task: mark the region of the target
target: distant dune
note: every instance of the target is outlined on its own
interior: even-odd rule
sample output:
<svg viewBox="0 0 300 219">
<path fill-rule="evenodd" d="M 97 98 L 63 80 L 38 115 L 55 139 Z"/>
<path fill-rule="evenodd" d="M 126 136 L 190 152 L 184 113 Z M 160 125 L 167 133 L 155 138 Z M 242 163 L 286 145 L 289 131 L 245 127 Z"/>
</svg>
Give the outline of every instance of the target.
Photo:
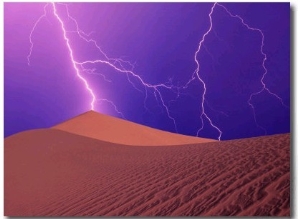
<svg viewBox="0 0 300 219">
<path fill-rule="evenodd" d="M 290 216 L 290 134 L 285 134 L 220 142 L 200 143 L 194 143 L 189 145 L 140 147 L 136 146 L 126 146 L 83 136 L 56 129 L 40 129 L 20 133 L 6 138 L 4 144 L 4 215 L 9 216 L 185 216 L 217 216 L 221 215 L 258 216 L 267 216 L 271 215 Z M 120 132 L 116 130 L 115 140 Z M 128 123 L 131 128 L 135 125 Z M 122 127 L 126 129 L 125 122 Z M 95 127 L 101 127 L 98 123 Z"/>
<path fill-rule="evenodd" d="M 159 130 L 124 120 L 101 114 L 94 111 L 89 111 L 65 122 L 55 126 L 53 128 L 84 136 L 114 143 L 122 144 L 127 145 L 150 146 L 157 145 L 176 145 L 183 144 L 200 143 L 216 141 L 217 140 L 210 139 L 187 136 L 168 132 Z"/>
</svg>

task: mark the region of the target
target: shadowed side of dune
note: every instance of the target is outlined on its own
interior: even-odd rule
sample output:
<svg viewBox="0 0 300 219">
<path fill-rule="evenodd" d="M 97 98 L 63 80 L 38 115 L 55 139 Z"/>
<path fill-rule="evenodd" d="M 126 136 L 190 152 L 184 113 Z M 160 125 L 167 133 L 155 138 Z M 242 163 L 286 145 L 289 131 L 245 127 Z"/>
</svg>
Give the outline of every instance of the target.
<svg viewBox="0 0 300 219">
<path fill-rule="evenodd" d="M 168 147 L 143 147 L 119 145 L 88 138 L 53 129 L 24 132 L 5 139 L 4 159 L 4 212 L 6 216 L 97 216 L 101 215 L 110 216 L 186 216 L 239 215 L 264 216 L 271 215 L 288 216 L 290 212 L 290 135 L 286 134 L 248 139 Z"/>
<path fill-rule="evenodd" d="M 175 145 L 197 143 L 212 142 L 217 140 L 181 135 L 159 130 L 138 124 L 124 120 L 109 116 L 98 113 L 94 111 L 90 111 L 55 126 L 53 128 L 88 137 L 106 141 L 120 144 L 131 145 L 145 146 L 162 145 Z"/>
</svg>

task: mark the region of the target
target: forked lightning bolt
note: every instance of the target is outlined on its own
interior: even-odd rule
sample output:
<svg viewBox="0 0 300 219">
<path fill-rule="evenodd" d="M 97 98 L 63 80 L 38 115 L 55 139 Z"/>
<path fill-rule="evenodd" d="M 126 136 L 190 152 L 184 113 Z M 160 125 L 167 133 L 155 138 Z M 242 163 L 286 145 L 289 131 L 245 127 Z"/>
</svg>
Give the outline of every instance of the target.
<svg viewBox="0 0 300 219">
<path fill-rule="evenodd" d="M 66 43 L 69 53 L 70 59 L 72 63 L 74 69 L 78 78 L 83 81 L 84 84 L 86 89 L 90 94 L 92 98 L 91 103 L 91 109 L 94 110 L 94 106 L 96 99 L 95 95 L 93 91 L 89 85 L 86 79 L 81 75 L 73 56 L 73 51 L 71 47 L 69 37 L 68 39 L 64 23 L 57 13 L 57 9 L 56 8 L 55 3 L 52 3 L 53 8 L 53 12 L 55 16 L 59 22 L 60 23 L 63 34 L 64 39 Z"/>
<path fill-rule="evenodd" d="M 284 104 L 283 100 L 276 94 L 270 91 L 264 82 L 264 79 L 268 72 L 267 67 L 266 69 L 265 63 L 267 59 L 267 55 L 263 50 L 265 41 L 265 37 L 262 30 L 257 28 L 252 27 L 247 24 L 241 16 L 232 14 L 225 6 L 218 3 L 214 3 L 210 10 L 209 17 L 209 27 L 202 37 L 199 43 L 198 48 L 195 53 L 194 59 L 197 67 L 192 76 L 185 86 L 185 89 L 193 80 L 198 79 L 203 85 L 204 91 L 203 91 L 201 104 L 200 109 L 201 107 L 201 113 L 200 117 L 202 124 L 196 135 L 199 135 L 199 133 L 204 127 L 204 119 L 207 119 L 210 125 L 217 130 L 219 134 L 218 139 L 220 140 L 222 135 L 222 131 L 215 125 L 205 111 L 205 106 L 204 106 L 206 91 L 206 84 L 200 76 L 199 71 L 200 73 L 200 65 L 197 56 L 203 46 L 205 50 L 204 42 L 207 35 L 213 32 L 213 21 L 212 17 L 214 10 L 216 6 L 223 8 L 230 17 L 239 19 L 243 26 L 245 26 L 248 30 L 255 31 L 259 32 L 261 36 L 261 40 L 260 51 L 263 56 L 262 66 L 264 70 L 263 74 L 260 80 L 262 86 L 260 90 L 251 94 L 247 102 L 252 109 L 253 113 L 254 120 L 257 126 L 263 130 L 267 134 L 266 129 L 259 125 L 256 118 L 255 108 L 251 101 L 253 97 L 260 94 L 264 91 L 268 92 L 271 95 L 275 97 L 280 101 L 283 106 L 288 108 L 288 106 Z"/>
<path fill-rule="evenodd" d="M 210 22 L 208 30 L 205 32 L 200 41 L 198 45 L 198 47 L 195 53 L 194 60 L 196 63 L 196 69 L 193 74 L 192 77 L 185 86 L 186 88 L 193 80 L 198 79 L 203 86 L 204 89 L 202 94 L 201 107 L 200 105 L 201 111 L 200 118 L 202 123 L 201 127 L 197 132 L 197 136 L 199 136 L 199 132 L 204 129 L 204 119 L 207 119 L 209 123 L 213 128 L 217 130 L 219 134 L 218 136 L 218 140 L 220 140 L 222 135 L 222 131 L 215 125 L 205 111 L 205 106 L 204 106 L 206 91 L 207 91 L 205 82 L 204 82 L 199 73 L 200 71 L 200 66 L 199 62 L 197 58 L 198 54 L 200 51 L 202 47 L 204 42 L 207 35 L 211 32 L 213 24 L 212 21 L 212 14 L 213 14 L 216 3 L 214 3 L 211 9 L 209 14 L 209 18 Z"/>
<path fill-rule="evenodd" d="M 38 18 L 38 19 L 35 23 L 30 33 L 29 37 L 30 45 L 30 49 L 29 53 L 27 57 L 27 62 L 29 66 L 30 64 L 30 58 L 32 54 L 33 47 L 34 45 L 32 41 L 32 35 L 36 28 L 36 27 L 41 20 L 46 17 L 46 8 L 48 4 L 47 3 L 44 7 L 44 14 Z"/>
<path fill-rule="evenodd" d="M 201 113 L 200 114 L 201 126 L 197 132 L 197 136 L 199 136 L 200 131 L 204 129 L 205 120 L 207 120 L 210 126 L 214 128 L 218 133 L 218 139 L 220 140 L 222 136 L 222 130 L 216 125 L 205 111 L 206 96 L 207 87 L 201 76 L 201 66 L 197 57 L 203 47 L 207 50 L 204 46 L 204 42 L 208 34 L 213 33 L 213 20 L 212 16 L 214 12 L 215 7 L 219 6 L 225 10 L 230 17 L 239 19 L 245 27 L 252 31 L 258 31 L 261 35 L 262 39 L 260 49 L 263 56 L 262 66 L 264 70 L 261 80 L 262 88 L 258 91 L 251 94 L 248 101 L 249 106 L 252 108 L 255 122 L 256 122 L 257 126 L 266 131 L 263 127 L 259 126 L 256 120 L 255 108 L 253 104 L 251 104 L 252 97 L 266 91 L 281 101 L 282 104 L 287 107 L 279 96 L 269 90 L 264 82 L 264 78 L 268 72 L 265 64 L 267 57 L 263 50 L 264 44 L 264 35 L 261 29 L 250 27 L 239 15 L 234 15 L 224 6 L 218 3 L 213 4 L 208 15 L 209 19 L 209 26 L 207 30 L 201 38 L 194 56 L 194 60 L 196 64 L 196 68 L 191 77 L 184 86 L 175 86 L 171 83 L 151 84 L 144 81 L 142 77 L 137 74 L 133 71 L 134 67 L 130 62 L 117 58 L 117 59 L 108 57 L 103 51 L 94 39 L 89 38 L 91 34 L 87 34 L 79 28 L 77 21 L 70 14 L 67 5 L 62 3 L 49 3 L 44 6 L 44 13 L 35 23 L 30 33 L 29 39 L 30 43 L 30 50 L 27 58 L 29 66 L 33 48 L 32 36 L 38 24 L 42 19 L 47 17 L 47 7 L 51 5 L 52 9 L 50 10 L 59 23 L 65 43 L 69 53 L 69 57 L 77 77 L 82 81 L 91 98 L 90 106 L 93 111 L 95 108 L 96 101 L 106 102 L 112 105 L 115 111 L 124 118 L 125 118 L 122 112 L 118 110 L 116 106 L 112 101 L 105 99 L 97 98 L 95 93 L 87 81 L 81 73 L 83 72 L 100 75 L 108 82 L 112 82 L 105 77 L 105 76 L 98 73 L 93 69 L 86 68 L 85 66 L 90 65 L 103 64 L 108 66 L 116 72 L 126 74 L 129 83 L 138 91 L 142 92 L 131 79 L 134 79 L 140 83 L 144 88 L 145 95 L 144 104 L 146 109 L 146 100 L 148 97 L 149 90 L 151 90 L 158 103 L 160 103 L 165 111 L 169 119 L 173 122 L 175 130 L 177 132 L 177 126 L 174 116 L 173 118 L 161 92 L 162 88 L 174 93 L 178 96 L 180 95 L 179 91 L 188 87 L 192 81 L 197 80 L 203 85 L 203 91 L 200 106 Z M 83 40 L 88 43 L 92 43 L 98 50 L 103 57 L 102 59 L 79 61 L 74 59 L 74 52 L 72 48 L 68 33 L 75 33 Z M 74 22 L 76 29 L 74 30 L 67 30 L 64 21 L 60 16 L 57 9 L 58 4 L 63 5 L 66 9 L 68 18 Z"/>
<path fill-rule="evenodd" d="M 130 62 L 119 59 L 109 58 L 103 51 L 94 39 L 88 39 L 90 34 L 86 34 L 84 31 L 80 30 L 77 22 L 74 18 L 70 16 L 68 8 L 66 4 L 60 3 L 51 3 L 52 8 L 52 12 L 60 24 L 64 40 L 65 40 L 66 44 L 72 64 L 77 76 L 84 84 L 86 89 L 89 93 L 91 97 L 91 109 L 94 110 L 95 108 L 96 101 L 104 101 L 109 103 L 113 106 L 114 110 L 124 118 L 124 115 L 118 110 L 116 106 L 112 101 L 105 99 L 96 98 L 95 92 L 94 92 L 86 79 L 82 76 L 81 72 L 86 72 L 95 74 L 94 69 L 88 69 L 84 67 L 87 64 L 104 64 L 110 67 L 117 72 L 122 73 L 127 75 L 128 82 L 131 83 L 134 88 L 140 91 L 136 86 L 130 79 L 130 77 L 137 79 L 144 87 L 146 93 L 145 100 L 147 97 L 147 89 L 151 89 L 153 92 L 153 94 L 162 105 L 169 119 L 173 122 L 176 133 L 178 131 L 175 119 L 172 117 L 168 107 L 164 100 L 162 95 L 160 89 L 166 89 L 175 92 L 174 90 L 179 89 L 174 86 L 162 83 L 154 85 L 147 83 L 137 74 L 132 70 L 134 66 Z M 75 60 L 73 51 L 68 34 L 69 32 L 75 33 L 82 39 L 88 43 L 93 43 L 94 45 L 104 57 L 104 59 L 90 60 L 80 62 Z M 59 15 L 57 9 L 57 4 L 64 5 L 66 8 L 68 19 L 72 20 L 75 24 L 77 30 L 70 31 L 66 29 L 63 19 Z M 33 45 L 32 40 L 32 35 L 36 27 L 41 20 L 47 16 L 46 8 L 48 7 L 49 3 L 44 6 L 44 14 L 38 19 L 33 28 L 30 34 L 29 39 L 31 44 L 30 51 L 28 57 L 28 64 L 30 64 L 30 58 L 32 54 Z M 130 70 L 129 70 L 125 67 L 130 67 Z M 102 75 L 106 81 L 108 80 Z"/>
<path fill-rule="evenodd" d="M 265 76 L 267 75 L 268 71 L 265 65 L 265 64 L 267 60 L 267 56 L 265 52 L 264 53 L 265 36 L 262 30 L 257 28 L 252 27 L 245 23 L 244 19 L 238 15 L 234 15 L 224 6 L 220 4 L 217 4 L 221 7 L 233 18 L 235 18 L 239 19 L 244 26 L 249 30 L 258 32 L 261 36 L 261 40 L 260 51 L 263 56 L 262 66 L 264 70 L 263 74 L 260 80 L 262 86 L 260 90 L 251 94 L 248 100 L 248 103 L 251 107 L 253 111 L 254 120 L 255 120 L 257 126 L 261 128 L 265 133 L 266 135 L 267 131 L 263 127 L 258 124 L 256 117 L 255 109 L 253 103 L 252 105 L 251 101 L 254 95 L 255 96 L 260 94 L 264 91 L 265 91 L 279 100 L 284 107 L 289 108 L 286 104 L 285 105 L 282 98 L 281 98 L 276 94 L 270 91 L 269 89 L 264 82 Z"/>
</svg>

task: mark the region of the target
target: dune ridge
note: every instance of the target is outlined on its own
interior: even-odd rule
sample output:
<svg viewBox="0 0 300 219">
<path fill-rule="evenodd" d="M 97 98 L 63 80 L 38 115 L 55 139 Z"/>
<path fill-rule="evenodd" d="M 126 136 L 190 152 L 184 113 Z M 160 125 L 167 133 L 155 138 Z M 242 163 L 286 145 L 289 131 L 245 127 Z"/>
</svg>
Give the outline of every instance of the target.
<svg viewBox="0 0 300 219">
<path fill-rule="evenodd" d="M 9 216 L 221 216 L 230 215 L 247 216 L 290 216 L 290 134 L 284 134 L 219 142 L 201 143 L 168 147 L 153 146 L 149 147 L 132 147 L 106 142 L 54 129 L 44 129 L 23 132 L 5 139 L 4 154 L 4 215 Z"/>
<path fill-rule="evenodd" d="M 89 111 L 76 117 L 66 121 L 53 127 L 52 128 L 96 139 L 110 142 L 120 144 L 129 145 L 146 146 L 173 145 L 186 144 L 197 143 L 212 142 L 217 140 L 212 139 L 202 138 L 182 135 L 156 129 L 145 126 L 121 119 L 101 114 L 94 111 Z"/>
</svg>

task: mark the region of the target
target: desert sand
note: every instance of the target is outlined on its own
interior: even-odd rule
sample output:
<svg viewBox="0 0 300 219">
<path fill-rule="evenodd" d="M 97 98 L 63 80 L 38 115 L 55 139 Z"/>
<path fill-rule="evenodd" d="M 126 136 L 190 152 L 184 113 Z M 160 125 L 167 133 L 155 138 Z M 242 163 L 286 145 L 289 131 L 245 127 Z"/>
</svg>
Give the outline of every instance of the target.
<svg viewBox="0 0 300 219">
<path fill-rule="evenodd" d="M 235 215 L 266 216 L 271 215 L 290 216 L 290 134 L 284 134 L 219 142 L 195 143 L 187 145 L 169 146 L 129 146 L 117 144 L 56 129 L 42 129 L 22 132 L 4 139 L 4 212 L 6 216 L 142 216 L 200 216 Z"/>
<path fill-rule="evenodd" d="M 55 126 L 53 128 L 88 137 L 119 144 L 127 145 L 148 146 L 171 145 L 177 145 L 184 144 L 197 143 L 212 142 L 217 140 L 210 139 L 194 137 L 177 134 L 159 130 L 138 124 L 121 119 L 101 114 L 94 111 L 89 111 L 65 122 Z"/>
</svg>

